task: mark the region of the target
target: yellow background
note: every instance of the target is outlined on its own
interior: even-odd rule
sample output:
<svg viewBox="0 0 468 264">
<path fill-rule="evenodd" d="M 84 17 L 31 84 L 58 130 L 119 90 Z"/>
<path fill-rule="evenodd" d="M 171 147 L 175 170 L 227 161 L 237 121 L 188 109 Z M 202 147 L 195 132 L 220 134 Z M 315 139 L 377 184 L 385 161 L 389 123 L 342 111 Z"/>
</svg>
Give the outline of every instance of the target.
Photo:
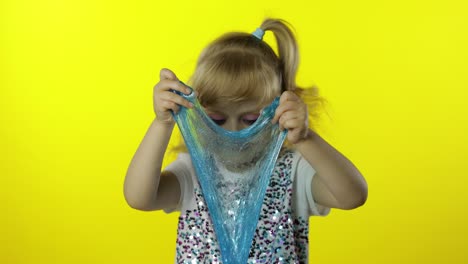
<svg viewBox="0 0 468 264">
<path fill-rule="evenodd" d="M 123 194 L 123 181 L 130 161 L 153 118 L 152 91 L 162 67 L 173 69 L 181 80 L 187 80 L 203 47 L 220 34 L 233 30 L 251 32 L 268 16 L 283 18 L 292 23 L 297 33 L 301 55 L 298 84 L 304 85 L 317 84 L 330 103 L 330 118 L 324 118 L 321 135 L 355 163 L 369 183 L 369 197 L 365 206 L 349 211 L 333 209 L 328 217 L 310 219 L 310 263 L 467 263 L 467 166 L 468 10 L 466 1 L 407 1 L 197 1 L 44 1 L 7 0 L 0 3 L 1 86 L 0 103 L 1 120 L 0 263 L 172 263 L 175 253 L 177 214 L 137 211 L 126 205 Z M 267 33 L 266 40 L 272 43 Z"/>
</svg>

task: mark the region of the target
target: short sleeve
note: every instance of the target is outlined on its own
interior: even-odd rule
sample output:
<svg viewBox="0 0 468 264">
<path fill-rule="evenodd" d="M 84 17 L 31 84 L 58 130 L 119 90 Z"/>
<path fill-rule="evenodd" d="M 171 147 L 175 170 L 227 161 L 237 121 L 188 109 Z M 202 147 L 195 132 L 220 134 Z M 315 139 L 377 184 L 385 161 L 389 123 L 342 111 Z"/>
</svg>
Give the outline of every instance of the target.
<svg viewBox="0 0 468 264">
<path fill-rule="evenodd" d="M 296 153 L 297 159 L 295 171 L 295 175 L 296 196 L 298 210 L 307 210 L 308 216 L 327 216 L 330 212 L 331 208 L 321 205 L 316 203 L 314 197 L 312 190 L 312 180 L 316 172 L 314 168 L 298 153 Z"/>
<path fill-rule="evenodd" d="M 172 172 L 178 180 L 180 187 L 181 193 L 180 198 L 178 203 L 175 207 L 171 208 L 164 208 L 163 211 L 168 214 L 176 211 L 180 211 L 187 200 L 191 198 L 190 195 L 193 191 L 192 175 L 193 169 L 191 165 L 191 160 L 189 154 L 185 153 L 180 153 L 177 157 L 175 161 L 169 164 L 164 170 Z"/>
</svg>

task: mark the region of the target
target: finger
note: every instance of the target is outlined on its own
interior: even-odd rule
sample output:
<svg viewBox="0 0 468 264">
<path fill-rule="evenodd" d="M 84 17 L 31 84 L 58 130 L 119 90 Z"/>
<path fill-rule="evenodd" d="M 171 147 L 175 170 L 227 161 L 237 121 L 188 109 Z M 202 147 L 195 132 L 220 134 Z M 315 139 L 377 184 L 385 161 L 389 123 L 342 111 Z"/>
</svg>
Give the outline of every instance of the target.
<svg viewBox="0 0 468 264">
<path fill-rule="evenodd" d="M 279 130 L 282 131 L 284 130 L 284 127 L 282 123 L 278 122 Z"/>
<path fill-rule="evenodd" d="M 276 109 L 274 119 L 273 117 L 272 123 L 276 123 L 283 114 L 288 111 L 292 111 L 296 110 L 301 106 L 296 103 L 298 102 L 287 101 L 283 103 L 279 105 L 280 106 Z"/>
<path fill-rule="evenodd" d="M 161 106 L 165 109 L 170 110 L 168 109 L 172 110 L 175 114 L 176 113 L 178 112 L 180 107 L 175 102 L 171 101 L 164 100 L 161 102 Z"/>
<path fill-rule="evenodd" d="M 300 127 L 302 123 L 302 121 L 298 119 L 288 119 L 283 122 L 282 125 L 285 129 L 293 130 Z"/>
<path fill-rule="evenodd" d="M 280 98 L 280 104 L 287 101 L 297 101 L 299 98 L 294 92 L 290 91 L 286 91 L 284 92 L 283 92 Z"/>
<path fill-rule="evenodd" d="M 155 86 L 155 90 L 160 90 L 164 91 L 175 90 L 185 94 L 190 94 L 191 92 L 191 90 L 186 86 L 178 81 L 170 80 L 162 80 Z"/>
<path fill-rule="evenodd" d="M 193 106 L 193 104 L 186 99 L 174 93 L 168 92 L 164 92 L 166 93 L 161 94 L 161 99 L 164 100 L 173 102 L 179 105 L 180 105 L 184 106 L 188 108 L 192 108 Z"/>
<path fill-rule="evenodd" d="M 288 120 L 296 119 L 299 118 L 300 115 L 295 111 L 288 111 L 286 112 L 285 112 L 279 116 L 278 123 L 280 127 L 281 130 L 281 128 L 283 129 L 287 128 L 285 125 Z"/>
<path fill-rule="evenodd" d="M 275 111 L 275 113 L 274 117 L 272 121 L 272 123 L 276 123 L 284 112 L 286 111 L 285 108 L 285 103 L 280 103 L 280 104 Z"/>
<path fill-rule="evenodd" d="M 288 120 L 293 119 L 299 119 L 301 117 L 299 113 L 296 111 L 289 111 L 287 112 L 286 112 L 280 116 L 279 122 L 282 124 Z"/>
<path fill-rule="evenodd" d="M 289 111 L 298 111 L 301 109 L 302 105 L 301 105 L 296 102 L 288 101 L 282 104 L 277 108 L 275 112 L 279 113 L 283 113 Z"/>
<path fill-rule="evenodd" d="M 297 130 L 292 130 L 294 131 L 288 131 L 288 139 L 290 143 L 294 144 L 298 142 L 301 137 L 301 131 Z"/>
<path fill-rule="evenodd" d="M 166 68 L 162 68 L 160 72 L 160 80 L 177 80 L 178 82 L 178 79 L 174 73 L 170 70 Z"/>
</svg>

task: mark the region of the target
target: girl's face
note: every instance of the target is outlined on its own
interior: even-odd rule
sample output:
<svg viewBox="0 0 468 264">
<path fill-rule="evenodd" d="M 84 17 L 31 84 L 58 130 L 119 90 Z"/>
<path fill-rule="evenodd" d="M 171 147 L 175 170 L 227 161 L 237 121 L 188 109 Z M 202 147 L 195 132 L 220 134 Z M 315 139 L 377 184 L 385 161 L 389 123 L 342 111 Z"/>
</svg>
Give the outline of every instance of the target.
<svg viewBox="0 0 468 264">
<path fill-rule="evenodd" d="M 205 107 L 205 110 L 210 118 L 217 124 L 223 128 L 227 130 L 234 131 L 238 131 L 248 127 L 254 123 L 258 119 L 261 109 L 265 106 L 258 106 L 258 102 L 255 100 L 246 100 L 248 101 L 236 102 L 232 103 L 216 104 Z"/>
</svg>

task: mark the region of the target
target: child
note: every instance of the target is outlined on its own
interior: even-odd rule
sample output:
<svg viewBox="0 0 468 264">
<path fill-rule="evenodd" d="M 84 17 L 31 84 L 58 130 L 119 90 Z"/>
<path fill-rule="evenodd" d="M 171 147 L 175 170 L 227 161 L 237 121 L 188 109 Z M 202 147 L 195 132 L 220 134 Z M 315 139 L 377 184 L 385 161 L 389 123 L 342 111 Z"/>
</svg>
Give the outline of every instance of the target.
<svg viewBox="0 0 468 264">
<path fill-rule="evenodd" d="M 259 115 L 262 108 L 271 103 L 275 97 L 280 96 L 280 102 L 272 122 L 278 122 L 280 129 L 287 129 L 287 145 L 279 155 L 265 195 L 259 220 L 250 251 L 249 263 L 308 263 L 308 218 L 313 215 L 326 216 L 331 208 L 352 209 L 363 205 L 367 198 L 367 185 L 364 178 L 353 164 L 309 127 L 307 106 L 301 97 L 306 91 L 296 86 L 295 81 L 298 62 L 298 50 L 295 38 L 285 21 L 277 19 L 265 19 L 259 29 L 252 34 L 242 33 L 228 33 L 215 40 L 200 55 L 191 83 L 196 92 L 198 100 L 215 123 L 227 130 L 237 131 L 252 125 Z M 191 108 L 192 104 L 170 90 L 176 90 L 186 94 L 190 91 L 179 81 L 174 73 L 166 68 L 160 71 L 160 82 L 154 87 L 154 109 L 156 116 L 131 162 L 125 179 L 124 192 L 127 203 L 137 210 L 163 210 L 168 213 L 178 209 L 181 213 L 179 219 L 176 255 L 176 263 L 220 263 L 220 252 L 206 206 L 188 153 L 180 153 L 175 161 L 161 171 L 163 158 L 175 124 L 170 111 L 178 112 L 180 106 Z M 262 38 L 265 31 L 271 31 L 277 40 L 278 56 Z"/>
</svg>

